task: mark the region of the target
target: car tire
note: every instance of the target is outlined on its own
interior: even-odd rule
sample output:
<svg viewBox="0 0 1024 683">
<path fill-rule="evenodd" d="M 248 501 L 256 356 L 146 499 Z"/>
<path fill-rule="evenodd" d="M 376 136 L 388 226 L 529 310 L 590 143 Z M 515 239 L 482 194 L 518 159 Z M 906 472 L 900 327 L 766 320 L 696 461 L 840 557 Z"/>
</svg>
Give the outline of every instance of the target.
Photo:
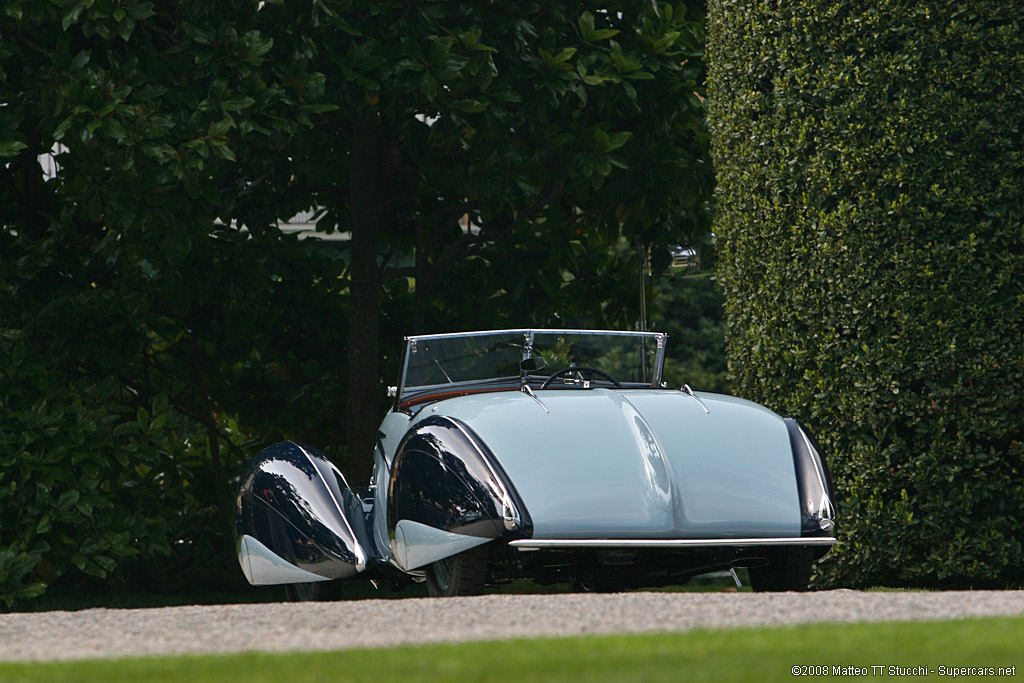
<svg viewBox="0 0 1024 683">
<path fill-rule="evenodd" d="M 289 584 L 285 585 L 285 592 L 288 601 L 295 602 L 333 601 L 341 598 L 342 592 L 342 581 L 330 581 Z"/>
<path fill-rule="evenodd" d="M 489 577 L 489 561 L 490 549 L 486 546 L 481 546 L 438 561 L 428 565 L 425 571 L 428 594 L 432 597 L 449 597 L 481 594 Z"/>
<path fill-rule="evenodd" d="M 749 568 L 748 573 L 752 589 L 756 592 L 764 592 L 805 591 L 809 590 L 809 583 L 813 564 L 816 559 L 814 555 L 804 549 L 794 549 L 785 551 L 772 553 L 768 558 L 768 564 Z"/>
</svg>

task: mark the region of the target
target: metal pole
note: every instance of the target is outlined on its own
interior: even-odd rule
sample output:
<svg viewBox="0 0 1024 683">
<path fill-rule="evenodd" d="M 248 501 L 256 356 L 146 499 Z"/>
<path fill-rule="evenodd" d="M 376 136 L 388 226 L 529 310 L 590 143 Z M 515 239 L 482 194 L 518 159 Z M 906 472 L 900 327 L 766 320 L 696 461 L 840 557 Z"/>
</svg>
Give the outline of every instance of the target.
<svg viewBox="0 0 1024 683">
<path fill-rule="evenodd" d="M 647 316 L 645 276 L 645 250 L 643 244 L 638 241 L 637 246 L 639 287 L 640 297 L 640 312 L 639 331 L 643 332 L 647 332 Z"/>
</svg>

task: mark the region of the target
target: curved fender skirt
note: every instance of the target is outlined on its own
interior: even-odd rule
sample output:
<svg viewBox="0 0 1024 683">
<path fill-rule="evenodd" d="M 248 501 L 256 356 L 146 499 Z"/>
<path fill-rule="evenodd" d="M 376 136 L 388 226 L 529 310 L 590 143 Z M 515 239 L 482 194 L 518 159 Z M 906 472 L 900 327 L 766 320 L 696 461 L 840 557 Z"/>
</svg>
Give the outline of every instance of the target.
<svg viewBox="0 0 1024 683">
<path fill-rule="evenodd" d="M 485 537 L 469 536 L 449 532 L 407 519 L 398 520 L 395 531 L 396 558 L 402 568 L 412 570 L 483 544 L 493 539 Z"/>
<path fill-rule="evenodd" d="M 312 573 L 295 566 L 286 560 L 273 553 L 269 548 L 252 536 L 242 535 L 240 539 L 238 559 L 247 580 L 253 585 L 271 585 L 325 581 L 330 579 Z"/>
</svg>

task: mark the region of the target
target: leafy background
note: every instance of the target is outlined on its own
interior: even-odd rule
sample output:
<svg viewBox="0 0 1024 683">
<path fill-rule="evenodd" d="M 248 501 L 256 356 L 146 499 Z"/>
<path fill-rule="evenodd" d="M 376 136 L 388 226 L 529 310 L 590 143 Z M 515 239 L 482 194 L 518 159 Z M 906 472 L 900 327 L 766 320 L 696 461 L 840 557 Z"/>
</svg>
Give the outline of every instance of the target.
<svg viewBox="0 0 1024 683">
<path fill-rule="evenodd" d="M 357 484 L 368 479 L 372 446 L 402 334 L 512 325 L 630 327 L 636 323 L 638 249 L 654 252 L 709 232 L 711 176 L 703 104 L 703 7 L 686 3 L 486 2 L 168 2 L 89 0 L 10 0 L 0 10 L 0 597 L 8 605 L 54 587 L 70 590 L 100 585 L 165 588 L 239 580 L 230 539 L 232 493 L 241 467 L 261 446 L 286 437 L 321 445 Z M 300 240 L 277 225 L 305 213 L 326 240 Z"/>
<path fill-rule="evenodd" d="M 717 1 L 709 5 L 710 119 L 718 184 L 715 228 L 721 247 L 718 273 L 726 298 L 726 339 L 736 392 L 805 420 L 826 446 L 836 484 L 846 497 L 841 506 L 840 546 L 819 569 L 822 585 L 983 586 L 1021 585 L 1024 554 L 1019 529 L 1024 518 L 1024 219 L 1024 137 L 1024 46 L 1019 28 L 1024 9 L 1004 3 L 803 0 L 784 3 Z"/>
<path fill-rule="evenodd" d="M 368 477 L 370 444 L 398 361 L 396 341 L 408 333 L 511 326 L 634 327 L 636 319 L 638 253 L 649 254 L 650 325 L 671 333 L 666 378 L 702 389 L 732 391 L 807 422 L 825 446 L 841 494 L 841 547 L 819 566 L 818 585 L 998 586 L 1022 584 L 1024 332 L 1021 9 L 1007 3 L 891 0 L 723 0 L 676 2 L 332 2 L 8 0 L 0 12 L 0 598 L 9 607 L 49 589 L 179 587 L 239 582 L 229 532 L 234 481 L 246 459 L 264 444 L 288 437 L 322 446 L 356 483 Z M 667 246 L 699 244 L 704 267 L 696 276 L 670 272 Z M 309 214 L 325 241 L 301 240 L 276 226 L 299 213 Z M 56 175 L 39 163 L 53 154 Z"/>
</svg>

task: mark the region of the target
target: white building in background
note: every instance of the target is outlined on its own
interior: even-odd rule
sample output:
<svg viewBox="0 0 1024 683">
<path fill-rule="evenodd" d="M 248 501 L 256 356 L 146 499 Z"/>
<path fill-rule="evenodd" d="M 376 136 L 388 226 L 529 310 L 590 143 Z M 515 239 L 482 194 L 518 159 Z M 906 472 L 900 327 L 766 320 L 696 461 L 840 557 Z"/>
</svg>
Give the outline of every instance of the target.
<svg viewBox="0 0 1024 683">
<path fill-rule="evenodd" d="M 315 218 L 318 212 L 315 208 L 299 213 L 286 221 L 278 221 L 278 227 L 284 233 L 297 235 L 299 239 L 313 238 L 328 241 L 350 241 L 350 232 L 341 233 L 337 232 L 331 234 L 317 233 Z M 56 178 L 60 170 L 60 166 L 57 160 L 57 156 L 68 151 L 66 147 L 58 142 L 50 153 L 38 156 L 38 160 L 43 172 L 44 180 L 51 180 Z"/>
</svg>

